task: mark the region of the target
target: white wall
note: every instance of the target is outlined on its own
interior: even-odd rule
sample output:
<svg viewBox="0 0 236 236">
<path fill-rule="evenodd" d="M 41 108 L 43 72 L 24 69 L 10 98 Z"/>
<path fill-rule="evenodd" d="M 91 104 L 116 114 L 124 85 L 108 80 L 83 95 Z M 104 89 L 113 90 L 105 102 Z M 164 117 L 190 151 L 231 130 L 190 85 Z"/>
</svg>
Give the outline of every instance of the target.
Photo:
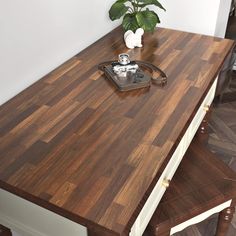
<svg viewBox="0 0 236 236">
<path fill-rule="evenodd" d="M 6 101 L 80 51 L 114 28 L 119 22 L 111 22 L 108 17 L 108 10 L 114 0 L 50 0 L 0 0 L 0 105 Z M 166 12 L 159 11 L 162 24 L 159 26 L 204 34 L 222 36 L 226 25 L 228 16 L 225 16 L 228 10 L 230 0 L 160 0 L 168 11 Z"/>
<path fill-rule="evenodd" d="M 231 4 L 231 0 L 221 0 L 219 8 L 218 16 L 216 26 L 215 32 L 215 36 L 222 37 L 224 37 L 226 32 L 227 22 L 228 24 L 228 18 L 230 10 Z"/>
<path fill-rule="evenodd" d="M 231 0 L 170 0 L 161 0 L 161 1 L 167 10 L 166 12 L 160 11 L 160 16 L 161 22 L 160 26 L 174 29 L 203 34 L 214 36 L 224 37 L 226 28 Z"/>
<path fill-rule="evenodd" d="M 112 23 L 108 17 L 108 11 L 114 0 L 93 0 L 89 1 L 75 0 L 0 0 L 0 105 L 40 78 L 105 34 L 115 27 L 119 22 Z"/>
</svg>

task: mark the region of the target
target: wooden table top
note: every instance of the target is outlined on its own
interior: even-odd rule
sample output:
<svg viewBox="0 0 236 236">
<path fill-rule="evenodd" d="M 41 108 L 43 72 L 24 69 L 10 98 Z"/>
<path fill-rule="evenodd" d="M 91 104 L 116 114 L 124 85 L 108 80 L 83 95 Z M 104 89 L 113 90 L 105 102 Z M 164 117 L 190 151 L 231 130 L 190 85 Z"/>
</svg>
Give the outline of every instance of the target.
<svg viewBox="0 0 236 236">
<path fill-rule="evenodd" d="M 0 107 L 0 187 L 72 220 L 88 227 L 96 227 L 112 235 L 126 235 L 166 165 L 208 89 L 213 82 L 225 58 L 234 45 L 233 41 L 160 28 L 153 34 L 146 34 L 144 38 L 144 47 L 130 50 L 125 47 L 123 41 L 123 33 L 119 27 L 12 99 Z M 116 60 L 118 54 L 124 52 L 129 53 L 132 59 L 148 61 L 158 66 L 168 74 L 168 85 L 163 88 L 152 85 L 150 89 L 143 89 L 127 92 L 119 92 L 107 81 L 97 69 L 97 64 L 107 60 Z"/>
</svg>

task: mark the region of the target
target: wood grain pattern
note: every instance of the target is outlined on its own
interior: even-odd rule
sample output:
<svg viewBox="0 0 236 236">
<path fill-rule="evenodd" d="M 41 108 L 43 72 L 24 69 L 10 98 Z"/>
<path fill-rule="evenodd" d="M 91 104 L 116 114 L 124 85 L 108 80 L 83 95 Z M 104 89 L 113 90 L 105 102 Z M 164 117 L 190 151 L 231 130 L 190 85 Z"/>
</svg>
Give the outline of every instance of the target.
<svg viewBox="0 0 236 236">
<path fill-rule="evenodd" d="M 144 47 L 131 50 L 126 49 L 123 42 L 121 29 L 117 28 L 110 33 L 3 105 L 0 109 L 0 187 L 7 190 L 70 219 L 88 227 L 92 227 L 109 235 L 127 235 L 145 200 L 154 186 L 186 129 L 194 114 L 214 80 L 224 60 L 234 45 L 233 41 L 160 28 L 153 34 L 146 34 L 144 38 Z M 125 93 L 117 91 L 97 70 L 97 63 L 108 60 L 116 60 L 118 54 L 124 52 L 129 53 L 132 59 L 148 61 L 162 68 L 168 74 L 168 85 L 164 88 L 160 88 L 154 85 L 149 89 L 142 89 Z"/>
</svg>

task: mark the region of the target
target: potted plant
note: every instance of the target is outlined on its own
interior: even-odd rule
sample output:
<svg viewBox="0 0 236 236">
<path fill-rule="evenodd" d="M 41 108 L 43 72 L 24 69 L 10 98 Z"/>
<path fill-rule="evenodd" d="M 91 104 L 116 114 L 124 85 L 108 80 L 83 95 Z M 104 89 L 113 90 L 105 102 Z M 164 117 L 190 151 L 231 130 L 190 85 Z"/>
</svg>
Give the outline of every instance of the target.
<svg viewBox="0 0 236 236">
<path fill-rule="evenodd" d="M 165 9 L 158 0 L 117 0 L 111 7 L 109 11 L 109 16 L 112 21 L 119 19 L 123 17 L 122 25 L 124 30 L 126 31 L 130 30 L 134 32 L 139 28 L 142 28 L 144 31 L 149 32 L 153 32 L 158 22 L 160 24 L 160 20 L 158 16 L 155 12 L 147 7 L 152 5 L 157 7 L 163 10 L 165 10 Z"/>
</svg>

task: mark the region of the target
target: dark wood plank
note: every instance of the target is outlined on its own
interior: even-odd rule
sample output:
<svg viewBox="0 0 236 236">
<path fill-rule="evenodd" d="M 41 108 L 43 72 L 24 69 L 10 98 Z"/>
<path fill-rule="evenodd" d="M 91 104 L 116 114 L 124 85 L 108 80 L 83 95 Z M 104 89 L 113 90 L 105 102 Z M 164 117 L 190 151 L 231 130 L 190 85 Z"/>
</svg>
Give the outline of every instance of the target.
<svg viewBox="0 0 236 236">
<path fill-rule="evenodd" d="M 10 229 L 7 228 L 2 225 L 0 225 L 0 236 L 12 236 L 12 233 L 11 233 Z"/>
</svg>

